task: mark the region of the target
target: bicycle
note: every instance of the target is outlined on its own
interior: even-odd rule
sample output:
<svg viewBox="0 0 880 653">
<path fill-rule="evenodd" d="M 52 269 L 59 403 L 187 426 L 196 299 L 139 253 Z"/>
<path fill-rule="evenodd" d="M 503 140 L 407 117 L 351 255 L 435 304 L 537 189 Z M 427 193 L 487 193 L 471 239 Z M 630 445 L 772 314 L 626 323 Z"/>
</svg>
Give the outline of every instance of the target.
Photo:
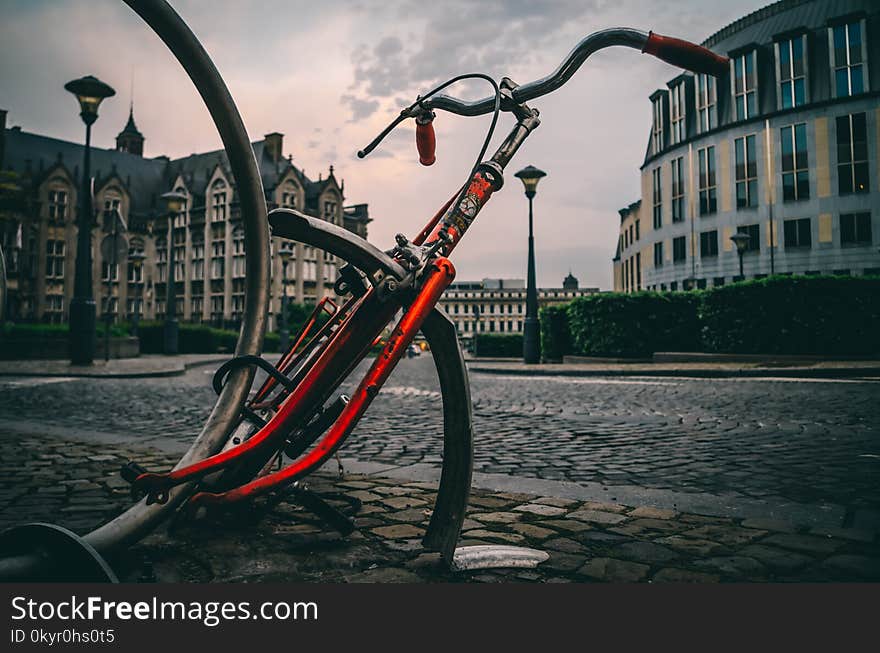
<svg viewBox="0 0 880 653">
<path fill-rule="evenodd" d="M 132 487 L 146 494 L 148 502 L 165 502 L 169 488 L 237 466 L 237 470 L 190 497 L 189 508 L 245 501 L 283 488 L 321 467 L 345 441 L 421 328 L 434 346 L 441 331 L 454 338 L 454 326 L 434 307 L 456 274 L 449 256 L 494 192 L 502 188 L 504 170 L 526 138 L 540 125 L 539 112 L 526 104 L 561 87 L 593 52 L 616 44 L 634 48 L 696 72 L 717 75 L 727 70 L 727 59 L 686 41 L 630 29 L 617 28 L 598 32 L 583 39 L 552 75 L 522 86 L 505 77 L 499 83 L 480 73 L 457 76 L 416 99 L 358 155 L 363 159 L 402 121 L 411 118 L 416 121 L 416 144 L 422 165 L 434 164 L 436 139 L 433 124 L 437 109 L 469 117 L 493 113 L 492 124 L 467 181 L 411 241 L 398 233 L 395 246 L 384 253 L 353 234 L 292 209 L 276 209 L 267 216 L 275 235 L 316 246 L 346 261 L 334 290 L 347 300 L 341 306 L 325 299 L 272 371 L 258 360 L 248 359 L 243 363 L 261 365 L 270 375 L 245 408 L 247 420 L 256 425 L 231 441 L 236 443 L 213 456 L 165 474 L 144 472 L 133 479 Z M 452 445 L 469 470 L 456 476 L 465 489 L 441 491 L 441 497 L 454 502 L 447 510 L 434 512 L 457 525 L 443 538 L 429 537 L 427 544 L 440 544 L 448 555 L 450 541 L 457 539 L 466 506 L 470 474 L 470 414 L 466 415 Z M 330 397 L 348 374 L 364 358 L 385 327 L 401 309 L 403 314 L 353 396 Z M 438 92 L 463 79 L 483 79 L 492 85 L 495 95 L 475 102 L 465 102 Z M 512 113 L 517 123 L 490 160 L 483 161 L 501 111 Z M 293 461 L 274 472 L 265 468 L 283 452 Z M 329 311 L 330 319 L 318 330 L 313 329 L 318 312 Z M 469 400 L 455 410 L 469 413 Z"/>
<path fill-rule="evenodd" d="M 267 217 L 259 177 L 246 153 L 246 132 L 230 95 L 204 50 L 177 14 L 162 0 L 125 0 L 166 43 L 190 75 L 205 100 L 220 131 L 241 196 L 249 281 L 245 320 L 235 357 L 219 369 L 213 381 L 220 398 L 202 433 L 175 469 L 166 473 L 150 472 L 131 462 L 122 474 L 146 500 L 83 538 L 83 546 L 105 551 L 138 539 L 184 500 L 191 514 L 201 507 L 227 506 L 290 489 L 329 460 L 345 441 L 421 329 L 435 360 L 443 399 L 444 459 L 437 500 L 422 544 L 451 563 L 466 511 L 472 472 L 473 440 L 471 405 L 467 376 L 454 325 L 435 305 L 456 274 L 449 256 L 492 195 L 503 187 L 504 170 L 524 141 L 540 125 L 539 112 L 526 104 L 563 86 L 593 52 L 615 45 L 633 48 L 694 72 L 719 75 L 727 71 L 728 59 L 687 41 L 626 28 L 609 29 L 584 37 L 550 76 L 522 85 L 476 73 L 455 77 L 417 98 L 358 155 L 363 159 L 400 123 L 413 118 L 420 163 L 430 166 L 435 160 L 434 112 L 445 111 L 464 116 L 493 115 L 491 125 L 468 178 L 412 240 L 398 233 L 394 247 L 385 251 L 339 227 L 291 209 L 274 209 Z M 273 234 L 324 250 L 345 262 L 334 288 L 343 301 L 323 300 L 274 366 L 260 357 L 260 341 L 265 326 L 268 234 L 259 232 L 269 220 Z M 334 393 L 379 340 L 385 328 L 401 310 L 401 316 L 351 397 Z M 492 96 L 470 103 L 439 92 L 462 79 L 481 79 L 492 85 Z M 501 113 L 511 113 L 517 121 L 492 157 L 483 160 Z M 267 379 L 251 398 L 246 398 L 257 366 L 267 372 Z"/>
</svg>

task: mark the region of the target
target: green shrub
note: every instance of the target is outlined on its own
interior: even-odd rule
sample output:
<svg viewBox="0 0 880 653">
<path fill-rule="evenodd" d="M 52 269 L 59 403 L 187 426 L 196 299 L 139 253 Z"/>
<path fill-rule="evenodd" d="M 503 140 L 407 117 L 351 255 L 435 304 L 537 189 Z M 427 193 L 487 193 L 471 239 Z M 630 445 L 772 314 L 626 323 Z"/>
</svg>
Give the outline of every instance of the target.
<svg viewBox="0 0 880 653">
<path fill-rule="evenodd" d="M 697 351 L 701 350 L 698 311 L 701 292 L 676 292 L 664 293 L 641 292 L 632 294 L 616 293 L 603 293 L 575 299 L 568 307 L 569 327 L 571 335 L 572 353 L 591 356 L 636 357 L 648 357 L 656 351 Z"/>
<path fill-rule="evenodd" d="M 545 361 L 561 361 L 563 356 L 571 353 L 571 337 L 568 314 L 568 304 L 548 306 L 541 308 L 539 314 L 541 338 L 541 350 Z"/>
<path fill-rule="evenodd" d="M 67 338 L 69 334 L 69 324 L 16 323 L 9 322 L 2 325 L 0 332 L 5 337 L 14 338 Z M 111 337 L 122 337 L 130 335 L 126 324 L 112 324 L 110 331 Z M 103 337 L 105 324 L 99 322 L 96 326 L 97 337 Z"/>
<path fill-rule="evenodd" d="M 785 276 L 744 282 L 716 288 L 703 294 L 700 310 L 703 342 L 707 351 L 738 353 L 855 355 L 880 353 L 880 281 L 877 277 Z"/>
<path fill-rule="evenodd" d="M 523 354 L 523 336 L 519 334 L 505 334 L 481 333 L 476 335 L 477 341 L 477 353 L 478 357 L 512 357 L 521 358 Z"/>
</svg>

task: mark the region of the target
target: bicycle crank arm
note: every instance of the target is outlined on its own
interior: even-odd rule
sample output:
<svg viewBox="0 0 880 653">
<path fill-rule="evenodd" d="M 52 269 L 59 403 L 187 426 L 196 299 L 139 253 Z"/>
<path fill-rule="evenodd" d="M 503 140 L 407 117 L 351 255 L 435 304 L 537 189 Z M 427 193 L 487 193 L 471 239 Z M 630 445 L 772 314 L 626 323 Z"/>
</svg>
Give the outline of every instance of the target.
<svg viewBox="0 0 880 653">
<path fill-rule="evenodd" d="M 455 268 L 447 258 L 439 258 L 433 261 L 417 296 L 401 318 L 375 361 L 328 433 L 307 455 L 278 471 L 256 479 L 238 488 L 222 493 L 199 492 L 189 500 L 189 511 L 194 512 L 201 506 L 233 503 L 250 499 L 284 487 L 322 466 L 342 444 L 354 428 L 401 358 L 442 294 L 455 277 Z"/>
</svg>

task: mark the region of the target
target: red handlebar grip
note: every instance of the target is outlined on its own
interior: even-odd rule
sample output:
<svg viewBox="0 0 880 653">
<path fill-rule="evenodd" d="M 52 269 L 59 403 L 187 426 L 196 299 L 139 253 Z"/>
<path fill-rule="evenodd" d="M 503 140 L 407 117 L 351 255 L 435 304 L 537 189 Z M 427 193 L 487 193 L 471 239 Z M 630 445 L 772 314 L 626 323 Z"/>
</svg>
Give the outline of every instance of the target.
<svg viewBox="0 0 880 653">
<path fill-rule="evenodd" d="M 425 166 L 431 166 L 436 160 L 435 154 L 436 142 L 435 134 L 432 122 L 428 122 L 422 123 L 417 121 L 416 126 L 416 142 L 420 163 Z"/>
<path fill-rule="evenodd" d="M 719 55 L 699 45 L 677 38 L 665 36 L 650 32 L 646 43 L 642 51 L 673 65 L 695 72 L 709 74 L 718 77 L 729 70 L 729 58 Z"/>
</svg>

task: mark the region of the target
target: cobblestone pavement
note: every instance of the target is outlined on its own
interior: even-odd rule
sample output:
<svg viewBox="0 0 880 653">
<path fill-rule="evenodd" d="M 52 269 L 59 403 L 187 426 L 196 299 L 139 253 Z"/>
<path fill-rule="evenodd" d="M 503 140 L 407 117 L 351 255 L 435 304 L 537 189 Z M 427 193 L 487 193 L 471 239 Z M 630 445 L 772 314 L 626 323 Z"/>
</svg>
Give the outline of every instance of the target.
<svg viewBox="0 0 880 653">
<path fill-rule="evenodd" d="M 808 504 L 834 504 L 848 508 L 845 523 L 853 524 L 855 514 L 880 516 L 880 382 L 868 380 L 802 380 L 525 377 L 471 374 L 476 433 L 475 471 L 615 486 L 630 486 Z M 0 424 L 37 431 L 45 425 L 108 434 L 108 438 L 133 437 L 143 443 L 181 452 L 205 420 L 215 397 L 209 386 L 213 367 L 190 369 L 185 376 L 159 379 L 38 379 L 0 378 Z M 441 463 L 441 425 L 440 396 L 430 356 L 402 361 L 342 451 L 345 456 L 388 464 Z"/>
<path fill-rule="evenodd" d="M 346 538 L 328 532 L 292 506 L 284 505 L 256 524 L 243 514 L 218 522 L 183 523 L 172 534 L 163 528 L 111 562 L 123 581 L 150 579 L 168 582 L 322 581 L 327 582 L 586 582 L 861 581 L 880 580 L 880 552 L 876 533 L 849 528 L 801 529 L 787 523 L 760 519 L 734 520 L 652 508 L 520 494 L 475 492 L 465 524 L 460 545 L 511 544 L 545 550 L 550 558 L 535 569 L 488 570 L 453 573 L 443 565 L 436 554 L 426 553 L 420 544 L 433 504 L 436 485 L 425 482 L 405 482 L 374 476 L 347 476 L 340 479 L 324 474 L 313 478 L 315 490 L 340 492 L 363 503 L 356 519 L 358 530 Z M 83 533 L 130 504 L 127 485 L 117 476 L 120 464 L 132 455 L 152 467 L 166 467 L 174 460 L 173 454 L 125 444 L 104 444 L 51 437 L 0 435 L 0 529 L 27 521 L 49 520 Z"/>
</svg>

